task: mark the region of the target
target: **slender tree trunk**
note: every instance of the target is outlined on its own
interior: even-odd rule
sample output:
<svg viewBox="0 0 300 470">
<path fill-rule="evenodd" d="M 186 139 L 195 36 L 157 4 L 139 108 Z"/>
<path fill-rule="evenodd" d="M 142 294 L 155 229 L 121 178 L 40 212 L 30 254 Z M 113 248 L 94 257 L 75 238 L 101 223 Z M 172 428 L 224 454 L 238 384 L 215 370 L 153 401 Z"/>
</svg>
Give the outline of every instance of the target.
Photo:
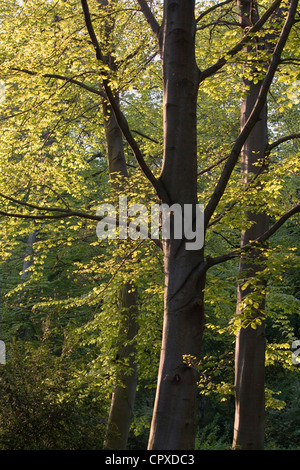
<svg viewBox="0 0 300 470">
<path fill-rule="evenodd" d="M 204 280 L 193 274 L 203 260 L 203 250 L 193 251 L 186 250 L 185 240 L 177 240 L 172 237 L 163 243 L 165 274 L 164 319 L 162 345 L 157 388 L 148 447 L 150 449 L 193 449 L 195 440 L 195 417 L 198 373 L 193 365 L 199 361 L 202 336 L 204 326 L 203 297 Z M 169 203 L 188 204 L 197 205 L 196 108 L 199 81 L 199 72 L 195 60 L 195 34 L 194 1 L 164 1 L 164 15 L 161 40 L 163 68 L 164 93 L 164 161 L 160 178 L 169 196 Z M 185 356 L 189 357 L 188 361 L 183 360 Z"/>
<path fill-rule="evenodd" d="M 258 317 L 262 321 L 254 328 L 250 326 L 242 327 L 237 335 L 236 342 L 235 367 L 235 415 L 233 449 L 252 450 L 259 450 L 264 448 L 265 378 L 265 322 L 261 318 L 261 312 L 264 308 L 265 298 L 265 282 L 259 279 L 260 272 L 264 269 L 264 260 L 261 251 L 252 250 L 250 260 L 248 255 L 241 259 L 239 270 L 243 281 L 238 285 L 237 294 L 237 314 L 241 314 L 248 297 L 256 293 L 258 306 L 251 308 L 251 320 L 255 322 Z M 241 154 L 241 170 L 244 181 L 248 182 L 257 176 L 257 172 L 267 171 L 267 165 L 264 160 L 268 142 L 267 117 L 267 106 L 265 105 L 257 122 L 244 145 Z M 247 220 L 253 223 L 251 227 L 242 233 L 241 242 L 241 248 L 268 230 L 268 216 L 263 212 L 258 212 L 250 208 L 247 214 Z M 249 88 L 247 96 L 242 102 L 241 109 L 241 128 L 244 125 L 255 104 L 262 82 L 255 84 L 251 81 L 244 81 Z M 258 20 L 257 5 L 247 0 L 239 0 L 242 27 L 249 27 L 249 22 L 254 23 Z M 251 281 L 246 289 L 242 291 L 242 284 L 246 281 Z"/>
<path fill-rule="evenodd" d="M 108 166 L 110 178 L 114 182 L 116 175 L 118 179 L 127 178 L 128 176 L 123 144 L 122 134 L 118 125 L 111 107 L 106 100 L 103 100 L 103 105 L 102 105 L 104 117 L 105 128 L 107 159 Z M 117 187 L 115 190 L 119 189 Z"/>
<path fill-rule="evenodd" d="M 119 293 L 119 321 L 117 361 L 117 368 L 115 385 L 113 390 L 103 449 L 122 450 L 126 449 L 136 393 L 137 381 L 137 368 L 135 360 L 135 340 L 138 330 L 137 317 L 138 313 L 137 302 L 137 292 L 134 285 L 126 282 Z M 128 176 L 122 134 L 109 101 L 104 99 L 102 103 L 106 141 L 107 160 L 110 178 L 115 199 L 123 191 L 125 181 Z M 112 36 L 114 27 L 114 22 L 111 8 L 116 0 L 97 0 L 100 13 L 103 12 L 105 20 L 100 35 L 100 39 L 105 45 L 105 49 L 108 51 L 104 58 L 106 63 L 112 72 L 116 72 L 116 66 L 113 56 L 114 45 Z M 117 93 L 114 98 L 119 106 L 119 97 Z"/>
<path fill-rule="evenodd" d="M 119 300 L 119 325 L 117 361 L 118 362 L 115 386 L 113 391 L 104 444 L 104 449 L 118 450 L 122 450 L 126 449 L 136 393 L 137 381 L 137 368 L 135 360 L 135 340 L 138 330 L 138 326 L 137 317 L 138 313 L 137 302 L 137 293 L 133 284 L 127 283 L 121 289 Z M 124 179 L 128 177 L 124 152 L 122 135 L 110 105 L 104 100 L 103 107 L 109 172 L 116 197 L 122 190 Z"/>
<path fill-rule="evenodd" d="M 264 308 L 264 296 L 263 292 L 260 296 L 259 305 L 252 309 L 250 320 L 261 319 L 261 323 L 254 328 L 250 326 L 240 328 L 236 338 L 235 369 L 235 414 L 233 448 L 245 450 L 260 450 L 264 448 L 264 424 L 265 402 L 264 398 L 265 390 L 265 322 L 261 318 L 261 312 Z M 263 261 L 260 253 L 252 251 L 253 262 L 245 259 L 240 261 L 240 272 L 245 280 L 255 280 L 263 268 Z M 243 310 L 243 305 L 247 298 L 256 290 L 260 287 L 263 291 L 265 287 L 264 281 L 260 281 L 260 284 L 256 283 L 255 287 L 249 285 L 243 292 L 240 285 L 238 286 L 237 303 L 237 313 L 240 314 Z M 267 217 L 261 214 L 256 219 L 256 230 L 247 230 L 242 239 L 242 246 L 247 243 L 247 240 L 252 240 L 264 232 L 263 225 L 267 230 Z M 251 220 L 254 221 L 255 217 L 254 215 Z"/>
<path fill-rule="evenodd" d="M 120 303 L 119 342 L 117 357 L 117 361 L 119 362 L 114 390 L 112 395 L 110 412 L 107 425 L 104 449 L 113 450 L 126 450 L 130 425 L 131 423 L 136 392 L 137 380 L 137 371 L 135 359 L 135 339 L 138 329 L 137 317 L 138 313 L 137 302 L 137 293 L 133 286 L 128 283 L 123 286 L 120 293 Z M 125 365 L 124 360 L 127 360 Z"/>
</svg>

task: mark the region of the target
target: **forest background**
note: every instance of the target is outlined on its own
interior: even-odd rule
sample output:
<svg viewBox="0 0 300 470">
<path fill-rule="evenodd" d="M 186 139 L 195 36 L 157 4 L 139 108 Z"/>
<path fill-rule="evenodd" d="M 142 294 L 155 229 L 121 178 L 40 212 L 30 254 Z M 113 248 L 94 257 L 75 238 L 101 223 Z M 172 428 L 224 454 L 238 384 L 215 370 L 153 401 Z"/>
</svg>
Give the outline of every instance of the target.
<svg viewBox="0 0 300 470">
<path fill-rule="evenodd" d="M 58 449 L 147 448 L 156 390 L 163 329 L 165 272 L 162 244 L 151 239 L 99 240 L 96 235 L 97 209 L 101 203 L 116 201 L 117 194 L 126 194 L 131 203 L 149 204 L 157 202 L 156 185 L 165 153 L 164 92 L 159 44 L 155 35 L 155 25 L 164 21 L 163 1 L 124 1 L 2 0 L 0 15 L 1 102 L 0 107 L 0 234 L 1 238 L 0 289 L 0 338 L 6 344 L 6 364 L 0 365 L 0 450 Z M 235 400 L 235 341 L 241 327 L 255 332 L 263 325 L 265 329 L 265 410 L 264 433 L 266 449 L 299 449 L 300 427 L 299 366 L 292 359 L 292 343 L 300 338 L 299 231 L 297 216 L 287 217 L 263 247 L 262 269 L 247 278 L 239 270 L 241 234 L 256 223 L 248 217 L 249 203 L 256 214 L 267 214 L 271 226 L 296 206 L 299 199 L 299 105 L 300 101 L 299 14 L 298 9 L 268 94 L 268 142 L 263 156 L 256 157 L 251 177 L 244 180 L 242 159 L 236 161 L 224 194 L 206 230 L 205 251 L 210 263 L 204 290 L 206 320 L 200 359 L 185 355 L 184 363 L 197 371 L 197 391 L 195 449 L 231 449 L 234 432 Z M 195 59 L 200 70 L 209 70 L 210 65 L 222 63 L 200 86 L 197 95 L 197 179 L 199 203 L 207 206 L 241 127 L 241 106 L 253 85 L 261 85 L 282 25 L 280 14 L 239 49 L 234 50 L 253 23 L 243 27 L 240 2 L 226 0 L 218 4 L 213 1 L 196 1 L 193 7 L 195 18 Z M 126 425 L 122 442 L 109 440 L 118 425 L 113 410 L 113 398 L 130 389 L 131 405 L 114 411 Z M 241 309 L 237 308 L 237 285 L 244 289 L 253 286 Z M 268 1 L 254 2 L 263 16 L 272 3 Z M 253 48 L 252 40 L 272 46 Z M 281 5 L 284 17 L 290 4 L 284 1 Z"/>
</svg>

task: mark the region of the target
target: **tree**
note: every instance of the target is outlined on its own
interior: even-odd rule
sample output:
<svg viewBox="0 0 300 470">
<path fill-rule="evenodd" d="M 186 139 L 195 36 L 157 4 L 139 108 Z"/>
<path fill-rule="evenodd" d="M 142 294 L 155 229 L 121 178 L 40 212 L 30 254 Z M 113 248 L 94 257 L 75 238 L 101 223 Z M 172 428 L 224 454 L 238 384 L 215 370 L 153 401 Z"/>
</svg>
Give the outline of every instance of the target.
<svg viewBox="0 0 300 470">
<path fill-rule="evenodd" d="M 242 317 L 242 326 L 237 334 L 236 347 L 235 393 L 236 399 L 236 405 L 233 444 L 233 448 L 251 450 L 264 448 L 265 378 L 265 348 L 266 344 L 265 317 L 265 302 L 267 281 L 263 273 L 266 267 L 263 245 L 258 251 L 252 250 L 250 256 L 242 257 L 240 263 L 240 272 L 241 280 L 238 286 L 237 315 Z M 251 132 L 243 147 L 241 154 L 241 172 L 246 184 L 256 184 L 258 193 L 262 190 L 263 185 L 260 176 L 268 171 L 268 116 L 266 103 L 262 110 L 258 121 Z M 247 221 L 252 225 L 242 233 L 241 247 L 256 239 L 268 230 L 269 222 L 269 213 L 264 211 L 260 201 L 255 209 L 255 198 L 251 204 L 247 213 Z M 256 102 L 262 82 L 259 78 L 263 59 L 260 59 L 259 70 L 252 65 L 249 79 L 243 82 L 248 95 L 243 99 L 241 109 L 241 128 L 245 124 Z M 239 2 L 242 30 L 259 20 L 258 5 L 247 2 Z M 273 50 L 276 33 L 264 34 L 263 41 L 257 38 L 255 47 L 257 56 L 262 49 L 268 56 Z M 274 13 L 273 24 L 275 29 L 282 16 L 282 7 Z M 252 46 L 248 46 L 249 53 Z"/>
<path fill-rule="evenodd" d="M 117 371 L 108 420 L 104 445 L 104 449 L 126 449 L 132 416 L 137 384 L 137 366 L 135 356 L 135 340 L 138 330 L 138 321 L 137 292 L 133 283 L 128 282 L 121 288 L 119 304 L 120 312 L 117 361 L 120 365 Z M 103 101 L 103 111 L 109 172 L 116 199 L 118 194 L 125 190 L 126 180 L 129 176 L 127 170 L 122 135 L 108 100 L 104 96 Z M 110 45 L 109 37 L 113 32 L 113 18 L 104 21 L 101 37 L 105 49 L 109 50 Z M 116 65 L 112 51 L 107 52 L 104 63 L 112 72 L 116 72 Z M 106 14 L 113 13 L 107 0 L 99 0 L 100 7 Z M 119 101 L 117 92 L 114 98 Z"/>
<path fill-rule="evenodd" d="M 149 443 L 149 449 L 186 449 L 193 448 L 194 440 L 196 387 L 197 377 L 194 367 L 181 361 L 187 355 L 199 360 L 204 322 L 203 305 L 203 290 L 205 283 L 205 274 L 209 266 L 201 250 L 191 258 L 189 253 L 180 243 L 170 239 L 164 246 L 165 272 L 166 277 L 164 326 L 162 350 L 156 400 Z M 167 192 L 169 202 L 197 204 L 196 166 L 196 106 L 198 87 L 201 81 L 221 67 L 222 59 L 213 67 L 201 73 L 197 67 L 194 54 L 196 25 L 194 14 L 194 4 L 185 5 L 181 2 L 166 2 L 164 4 L 164 16 L 162 30 L 158 28 L 148 11 L 148 19 L 159 39 L 162 53 L 164 88 L 164 116 L 165 140 L 163 168 L 159 179 Z M 274 76 L 284 46 L 291 28 L 297 5 L 291 3 L 290 10 L 254 108 L 243 127 L 230 155 L 214 192 L 206 207 L 205 222 L 206 227 L 224 192 L 242 146 L 256 123 L 264 106 L 267 92 Z M 144 8 L 147 14 L 146 2 L 139 2 Z"/>
<path fill-rule="evenodd" d="M 259 281 L 259 273 L 264 268 L 262 250 L 258 248 L 258 251 L 252 250 L 251 254 L 240 260 L 240 273 L 242 280 L 238 287 L 237 314 L 245 318 L 244 323 L 238 333 L 236 343 L 236 360 L 235 385 L 236 407 L 233 448 L 242 449 L 264 449 L 264 415 L 265 405 L 264 396 L 265 381 L 264 377 L 265 363 L 265 322 L 263 314 L 265 298 L 265 280 Z M 241 156 L 241 171 L 246 183 L 251 184 L 251 179 L 259 177 L 259 173 L 267 171 L 266 151 L 268 142 L 267 107 L 265 102 L 258 121 L 251 132 L 242 149 Z M 252 225 L 242 233 L 241 248 L 267 231 L 269 223 L 268 213 L 250 207 L 246 218 Z M 263 81 L 251 79 L 243 84 L 247 90 L 247 96 L 243 99 L 241 109 L 241 129 L 244 126 L 256 102 L 262 82 Z M 242 29 L 244 30 L 258 20 L 258 13 L 257 6 L 246 2 L 239 2 Z M 247 299 L 256 292 L 256 308 L 252 304 L 247 316 Z M 258 75 L 257 69 L 253 68 L 253 76 Z M 242 288 L 248 281 L 248 287 Z M 257 50 L 260 47 L 258 39 Z"/>
</svg>

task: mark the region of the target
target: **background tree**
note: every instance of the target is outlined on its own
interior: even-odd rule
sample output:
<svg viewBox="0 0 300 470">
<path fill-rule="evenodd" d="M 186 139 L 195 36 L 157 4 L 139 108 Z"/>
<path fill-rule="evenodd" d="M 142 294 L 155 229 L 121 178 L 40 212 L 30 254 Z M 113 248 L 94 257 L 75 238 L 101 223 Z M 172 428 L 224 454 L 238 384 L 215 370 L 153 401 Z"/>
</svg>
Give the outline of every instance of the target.
<svg viewBox="0 0 300 470">
<path fill-rule="evenodd" d="M 264 373 L 265 369 L 265 325 L 263 316 L 265 297 L 265 280 L 259 281 L 259 271 L 263 270 L 263 257 L 262 252 L 260 248 L 257 252 L 253 251 L 240 262 L 240 273 L 242 280 L 238 286 L 237 314 L 245 318 L 242 326 L 237 336 L 236 349 L 236 366 L 235 385 L 236 407 L 233 448 L 248 449 L 264 449 L 264 419 L 265 403 L 264 399 L 265 387 Z M 267 105 L 266 103 L 262 110 L 258 121 L 251 132 L 243 147 L 241 154 L 241 170 L 245 183 L 253 184 L 253 179 L 259 178 L 259 173 L 267 171 L 266 152 L 268 140 Z M 270 217 L 262 209 L 249 207 L 247 214 L 247 220 L 252 225 L 242 233 L 241 248 L 267 231 Z M 253 77 L 243 83 L 248 97 L 243 99 L 241 107 L 241 128 L 245 124 L 256 102 L 262 82 Z M 258 20 L 258 14 L 257 5 L 249 2 L 240 2 L 239 6 L 243 31 Z M 250 318 L 247 314 L 247 301 L 251 298 Z M 257 69 L 252 68 L 255 78 L 259 73 Z M 261 48 L 257 39 L 256 49 Z M 250 51 L 252 46 L 248 46 Z M 255 292 L 256 296 L 254 305 Z M 244 287 L 247 283 L 248 287 Z"/>
</svg>

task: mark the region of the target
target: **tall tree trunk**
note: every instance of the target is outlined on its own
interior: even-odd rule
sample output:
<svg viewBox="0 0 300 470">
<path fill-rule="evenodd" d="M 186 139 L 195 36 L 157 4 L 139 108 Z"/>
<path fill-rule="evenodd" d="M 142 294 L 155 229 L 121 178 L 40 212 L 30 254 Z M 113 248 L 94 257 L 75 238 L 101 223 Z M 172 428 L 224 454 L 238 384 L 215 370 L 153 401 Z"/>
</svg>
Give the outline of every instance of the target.
<svg viewBox="0 0 300 470">
<path fill-rule="evenodd" d="M 259 450 L 264 448 L 265 378 L 265 323 L 263 319 L 255 328 L 249 326 L 241 327 L 236 339 L 235 370 L 235 415 L 233 445 L 233 449 L 252 450 Z M 265 296 L 264 292 L 265 286 L 262 280 L 258 281 L 260 272 L 264 269 L 264 262 L 262 252 L 253 250 L 251 254 L 251 259 L 247 256 L 241 259 L 239 269 L 242 280 L 237 289 L 237 314 L 241 314 L 248 297 L 255 293 L 260 296 L 257 307 L 251 307 L 251 317 L 247 320 L 255 322 L 256 318 L 261 318 L 261 312 L 264 308 Z M 247 182 L 254 178 L 258 171 L 262 172 L 267 171 L 267 165 L 264 159 L 268 143 L 267 116 L 267 106 L 265 105 L 256 124 L 250 134 L 243 147 L 241 154 L 241 169 L 243 180 Z M 268 218 L 267 214 L 250 209 L 247 213 L 247 221 L 252 222 L 252 226 L 241 233 L 241 247 L 256 239 L 268 230 Z M 261 83 L 254 84 L 253 81 L 244 81 L 249 88 L 247 97 L 242 100 L 241 111 L 241 127 L 243 127 L 254 106 L 257 99 Z M 242 27 L 245 28 L 258 20 L 257 5 L 250 0 L 240 0 L 238 4 L 240 9 Z M 250 282 L 247 288 L 242 291 L 242 284 L 248 280 Z M 262 293 L 258 293 L 259 288 Z"/>
<path fill-rule="evenodd" d="M 127 283 L 121 289 L 119 300 L 119 324 L 118 343 L 117 362 L 118 362 L 115 386 L 113 391 L 104 444 L 104 449 L 118 450 L 122 450 L 126 449 L 136 393 L 137 381 L 137 368 L 135 360 L 135 343 L 134 339 L 138 331 L 138 326 L 137 317 L 138 313 L 137 302 L 137 293 L 133 284 Z M 128 176 L 124 152 L 122 135 L 114 115 L 113 111 L 107 101 L 104 100 L 103 104 L 108 164 L 111 181 L 116 197 L 122 189 L 124 181 Z"/>
<path fill-rule="evenodd" d="M 112 108 L 106 100 L 103 100 L 102 108 L 103 108 L 106 142 L 107 161 L 108 165 L 109 173 L 112 182 L 117 179 L 127 178 L 128 176 L 123 144 L 122 134 L 116 121 Z M 117 187 L 115 190 L 119 189 Z M 116 100 L 118 100 L 116 96 Z"/>
<path fill-rule="evenodd" d="M 171 237 L 163 242 L 165 275 L 164 318 L 162 345 L 157 388 L 148 447 L 150 449 L 193 449 L 195 440 L 195 416 L 198 374 L 192 363 L 198 363 L 204 324 L 203 301 L 204 280 L 193 274 L 203 260 L 203 250 L 186 250 L 185 240 L 177 240 Z M 197 186 L 196 111 L 197 95 L 199 84 L 199 73 L 194 56 L 195 46 L 195 32 L 194 1 L 166 0 L 164 4 L 164 14 L 161 39 L 163 68 L 164 142 L 164 160 L 160 178 L 169 196 L 168 204 L 179 203 L 183 209 L 183 204 L 192 204 L 195 208 L 197 201 Z M 185 355 L 189 357 L 189 362 L 184 360 Z"/>
<path fill-rule="evenodd" d="M 138 321 L 137 292 L 133 283 L 125 283 L 119 294 L 119 321 L 117 361 L 117 369 L 114 389 L 112 395 L 110 408 L 103 447 L 109 450 L 122 450 L 126 449 L 132 417 L 137 385 L 137 366 L 135 360 L 135 353 L 136 349 L 135 338 L 138 332 Z M 108 100 L 103 99 L 102 105 L 106 140 L 106 147 L 109 173 L 115 199 L 124 190 L 124 183 L 128 175 L 124 151 L 123 138 L 113 110 Z M 112 72 L 116 72 L 116 66 L 113 55 L 114 47 L 112 35 L 114 27 L 112 8 L 115 0 L 98 0 L 100 14 L 102 10 L 105 19 L 100 34 L 101 41 L 105 44 L 107 52 L 104 60 Z M 119 106 L 119 96 L 115 93 L 115 101 Z"/>
</svg>

